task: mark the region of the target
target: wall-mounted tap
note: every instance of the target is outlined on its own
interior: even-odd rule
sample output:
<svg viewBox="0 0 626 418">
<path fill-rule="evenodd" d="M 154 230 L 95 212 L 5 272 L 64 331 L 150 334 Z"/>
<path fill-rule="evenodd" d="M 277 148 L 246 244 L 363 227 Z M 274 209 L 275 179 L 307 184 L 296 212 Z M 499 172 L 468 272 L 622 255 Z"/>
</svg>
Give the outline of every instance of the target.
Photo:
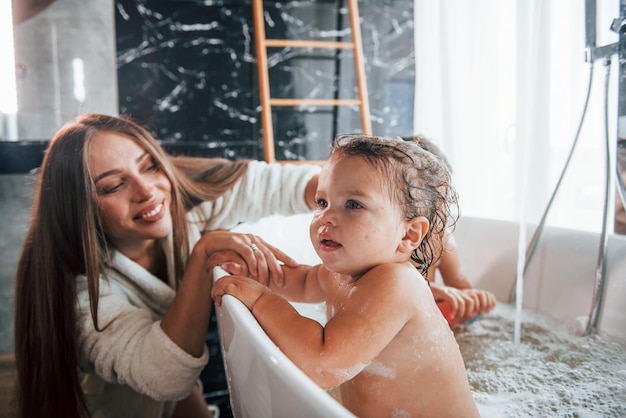
<svg viewBox="0 0 626 418">
<path fill-rule="evenodd" d="M 613 19 L 612 24 L 611 22 L 610 30 L 621 35 L 626 33 L 626 18 L 622 17 L 618 18 Z"/>
</svg>

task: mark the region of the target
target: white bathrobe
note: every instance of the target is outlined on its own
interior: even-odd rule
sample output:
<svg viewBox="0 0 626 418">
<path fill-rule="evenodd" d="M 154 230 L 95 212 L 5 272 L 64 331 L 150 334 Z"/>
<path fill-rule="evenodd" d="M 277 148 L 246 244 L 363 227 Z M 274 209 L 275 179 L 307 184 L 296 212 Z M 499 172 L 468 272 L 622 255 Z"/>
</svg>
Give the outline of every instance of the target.
<svg viewBox="0 0 626 418">
<path fill-rule="evenodd" d="M 115 253 L 105 274 L 107 278 L 101 278 L 98 320 L 100 328 L 108 324 L 101 333 L 94 329 L 89 308 L 86 276 L 77 276 L 79 344 L 80 366 L 85 373 L 82 384 L 94 417 L 169 417 L 177 400 L 186 397 L 191 391 L 201 371 L 208 361 L 207 347 L 200 358 L 193 357 L 177 346 L 161 329 L 160 320 L 168 309 L 175 295 L 174 286 L 172 242 L 171 238 L 164 243 L 168 269 L 168 285 L 120 253 Z M 230 191 L 214 202 L 204 202 L 188 213 L 191 246 L 198 241 L 203 231 L 232 228 L 242 221 L 252 222 L 275 213 L 292 214 L 310 211 L 304 199 L 306 183 L 320 170 L 318 166 L 274 165 L 256 161 L 250 163 L 247 172 Z"/>
</svg>

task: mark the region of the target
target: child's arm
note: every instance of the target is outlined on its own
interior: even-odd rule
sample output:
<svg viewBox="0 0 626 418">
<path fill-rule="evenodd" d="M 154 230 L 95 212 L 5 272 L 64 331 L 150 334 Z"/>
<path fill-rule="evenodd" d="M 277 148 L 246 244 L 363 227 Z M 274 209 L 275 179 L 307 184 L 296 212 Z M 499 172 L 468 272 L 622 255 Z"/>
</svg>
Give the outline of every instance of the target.
<svg viewBox="0 0 626 418">
<path fill-rule="evenodd" d="M 293 302 L 319 303 L 325 301 L 325 282 L 330 273 L 327 269 L 320 265 L 313 266 L 305 265 L 290 266 L 282 265 L 284 280 L 283 284 L 279 285 L 274 281 L 270 281 L 268 285 L 274 292 Z M 232 260 L 214 265 L 219 265 L 230 274 L 234 276 L 249 276 L 247 268 L 245 264 Z"/>
<path fill-rule="evenodd" d="M 470 282 L 462 271 L 460 259 L 457 250 L 456 244 L 453 236 L 446 235 L 443 252 L 440 260 L 438 264 L 438 268 L 445 286 L 440 286 L 434 283 L 430 284 L 434 296 L 437 301 L 444 301 L 448 302 L 453 314 L 459 321 L 472 316 L 478 313 L 485 313 L 490 311 L 496 306 L 496 298 L 492 293 L 485 290 L 473 288 Z"/>
<path fill-rule="evenodd" d="M 456 244 L 453 236 L 446 234 L 444 241 L 444 247 L 439 261 L 437 266 L 441 275 L 441 277 L 445 285 L 459 289 L 468 289 L 473 288 L 471 284 L 463 272 L 462 272 L 460 259 L 457 250 Z"/>
<path fill-rule="evenodd" d="M 249 279 L 225 277 L 216 282 L 212 292 L 214 300 L 220 305 L 222 295 L 231 294 L 246 304 L 268 335 L 294 363 L 319 385 L 324 388 L 332 388 L 354 377 L 386 347 L 408 321 L 409 317 L 406 307 L 415 303 L 416 292 L 421 292 L 422 297 L 431 297 L 424 281 L 403 278 L 393 267 L 379 266 L 360 278 L 356 284 L 345 287 L 346 294 L 339 293 L 342 300 L 333 316 L 324 327 L 317 322 L 302 316 L 284 299 L 266 287 Z M 415 271 L 409 266 L 402 274 L 416 275 Z M 424 288 L 415 290 L 416 283 Z"/>
</svg>

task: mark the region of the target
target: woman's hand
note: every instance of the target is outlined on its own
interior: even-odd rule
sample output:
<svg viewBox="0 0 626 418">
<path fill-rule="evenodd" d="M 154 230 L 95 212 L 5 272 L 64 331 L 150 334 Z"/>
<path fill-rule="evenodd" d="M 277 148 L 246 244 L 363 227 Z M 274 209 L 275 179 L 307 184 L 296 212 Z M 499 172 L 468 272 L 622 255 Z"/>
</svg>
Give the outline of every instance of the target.
<svg viewBox="0 0 626 418">
<path fill-rule="evenodd" d="M 194 252 L 202 251 L 209 261 L 208 268 L 219 265 L 231 274 L 248 275 L 266 286 L 271 281 L 277 286 L 281 287 L 285 284 L 281 263 L 287 266 L 294 267 L 299 264 L 286 254 L 257 236 L 252 234 L 236 233 L 224 230 L 206 232 L 194 248 Z M 227 249 L 233 252 L 222 252 Z M 221 251 L 223 255 L 217 255 Z M 221 261 L 216 263 L 216 259 Z"/>
<path fill-rule="evenodd" d="M 250 274 L 245 261 L 238 253 L 232 250 L 224 250 L 213 253 L 209 256 L 207 262 L 207 270 L 212 272 L 214 267 L 219 266 L 228 273 L 232 275 L 245 276 L 249 276 Z"/>
</svg>

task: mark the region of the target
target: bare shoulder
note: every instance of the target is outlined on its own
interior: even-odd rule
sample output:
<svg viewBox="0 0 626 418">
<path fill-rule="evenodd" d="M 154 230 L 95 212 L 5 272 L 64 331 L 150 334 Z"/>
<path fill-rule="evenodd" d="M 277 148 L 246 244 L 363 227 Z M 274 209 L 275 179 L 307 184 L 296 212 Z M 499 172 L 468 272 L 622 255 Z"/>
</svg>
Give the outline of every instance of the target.
<svg viewBox="0 0 626 418">
<path fill-rule="evenodd" d="M 407 329 L 412 329 L 413 335 L 427 334 L 436 329 L 442 329 L 449 330 L 449 326 L 439 311 L 427 280 L 410 264 L 396 264 L 388 263 L 372 269 L 357 282 L 357 286 L 361 295 L 368 295 L 376 299 L 378 305 L 392 312 L 400 312 L 407 317 Z"/>
<path fill-rule="evenodd" d="M 355 283 L 355 287 L 377 294 L 379 298 L 390 298 L 398 301 L 405 300 L 415 301 L 420 299 L 420 295 L 423 297 L 432 297 L 426 279 L 409 263 L 387 263 L 374 267 L 365 274 Z"/>
<path fill-rule="evenodd" d="M 388 288 L 397 288 L 401 289 L 410 287 L 412 288 L 428 286 L 427 282 L 421 274 L 409 263 L 387 263 L 376 266 L 363 275 L 358 281 L 372 285 L 376 284 L 380 286 L 384 286 Z"/>
</svg>

